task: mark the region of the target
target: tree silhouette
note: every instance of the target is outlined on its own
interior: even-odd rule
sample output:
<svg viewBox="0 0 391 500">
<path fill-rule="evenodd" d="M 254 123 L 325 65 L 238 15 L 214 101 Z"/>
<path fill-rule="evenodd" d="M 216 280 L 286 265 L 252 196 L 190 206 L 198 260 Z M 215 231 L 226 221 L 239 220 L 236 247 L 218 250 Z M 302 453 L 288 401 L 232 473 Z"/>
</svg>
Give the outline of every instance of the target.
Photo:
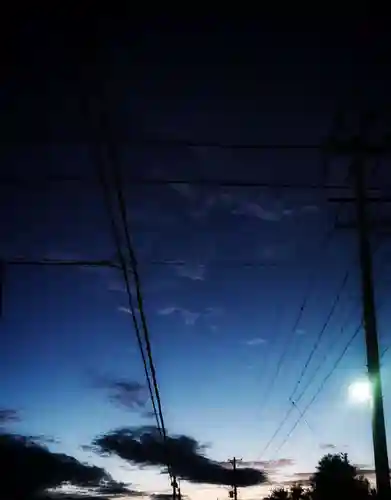
<svg viewBox="0 0 391 500">
<path fill-rule="evenodd" d="M 290 492 L 289 498 L 292 500 L 300 500 L 304 498 L 306 498 L 306 491 L 301 484 L 295 484 L 291 486 L 290 489 L 289 494 Z"/>
<path fill-rule="evenodd" d="M 269 496 L 266 498 L 269 500 L 290 500 L 291 498 L 289 490 L 288 490 L 284 488 L 277 488 L 273 489 Z"/>
<path fill-rule="evenodd" d="M 315 473 L 311 479 L 314 500 L 327 500 L 331 498 L 340 499 L 352 498 L 359 499 L 365 499 L 371 497 L 371 492 L 369 483 L 364 477 L 358 477 L 358 470 L 349 461 L 346 452 L 339 454 L 327 454 L 320 460 Z"/>
<path fill-rule="evenodd" d="M 343 500 L 351 498 L 355 500 L 367 500 L 375 498 L 375 492 L 371 488 L 368 480 L 364 477 L 358 475 L 358 470 L 349 462 L 347 454 L 326 454 L 319 462 L 315 472 L 310 479 L 310 487 L 306 489 L 301 484 L 296 484 L 290 487 L 290 489 L 280 488 L 273 490 L 267 498 L 267 500 Z"/>
</svg>

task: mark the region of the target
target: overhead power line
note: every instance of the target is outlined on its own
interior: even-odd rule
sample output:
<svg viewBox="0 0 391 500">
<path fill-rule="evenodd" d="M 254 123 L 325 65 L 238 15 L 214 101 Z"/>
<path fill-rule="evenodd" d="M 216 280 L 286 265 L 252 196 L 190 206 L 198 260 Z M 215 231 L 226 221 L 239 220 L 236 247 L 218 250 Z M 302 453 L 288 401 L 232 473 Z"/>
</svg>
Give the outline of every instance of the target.
<svg viewBox="0 0 391 500">
<path fill-rule="evenodd" d="M 276 369 L 266 395 L 266 400 L 268 401 L 280 372 L 294 337 L 294 333 L 296 332 L 308 303 L 310 296 L 315 284 L 317 275 L 317 267 L 311 273 L 306 292 L 291 330 L 280 357 L 277 363 Z M 348 278 L 348 272 L 342 282 L 340 290 L 323 327 L 320 332 L 312 350 L 304 366 L 300 377 L 289 398 L 290 407 L 273 434 L 263 449 L 261 456 L 266 452 L 285 424 L 292 412 L 294 408 L 295 403 L 292 398 L 298 387 L 318 346 L 336 307 L 339 301 L 340 293 L 345 286 Z M 327 139 L 328 143 L 335 142 L 336 138 L 343 130 L 344 124 L 342 111 L 337 111 L 334 116 L 332 127 L 328 138 Z M 331 228 L 326 234 L 325 238 L 321 242 L 320 250 L 322 254 L 327 249 L 333 235 L 334 235 L 342 208 L 342 204 L 340 204 L 336 212 L 334 222 Z M 324 185 L 327 186 L 327 181 L 330 175 L 330 155 L 325 155 L 323 163 Z"/>
<path fill-rule="evenodd" d="M 260 457 L 262 458 L 267 450 L 268 450 L 288 420 L 297 404 L 301 399 L 308 388 L 308 386 L 306 386 L 305 390 L 301 393 L 299 398 L 295 402 L 292 396 L 297 389 L 299 384 L 297 382 L 294 389 L 289 397 L 290 406 L 278 425 L 273 434 L 263 449 Z M 323 326 L 320 332 L 324 332 L 331 318 L 332 314 L 329 313 Z M 330 311 L 334 311 L 336 304 L 340 299 L 335 300 Z M 301 375 L 298 380 L 300 381 L 305 372 L 306 369 L 302 371 Z M 344 276 L 343 285 L 346 284 L 345 278 Z M 308 366 L 309 363 L 305 363 L 304 367 Z M 303 413 L 303 418 L 305 414 L 305 410 Z M 318 340 L 322 334 L 318 336 Z M 311 353 L 315 351 L 312 349 Z M 317 345 L 318 341 L 314 344 Z"/>
<path fill-rule="evenodd" d="M 324 378 L 318 389 L 309 402 L 305 407 L 284 439 L 275 452 L 274 457 L 279 453 L 301 421 L 305 416 L 309 409 L 319 396 L 323 390 L 326 384 L 333 374 L 337 368 L 351 345 L 355 339 L 358 335 L 362 328 L 362 321 L 349 339 L 341 353 L 330 370 Z"/>
<path fill-rule="evenodd" d="M 349 338 L 342 351 L 330 370 L 323 379 L 318 389 L 312 398 L 303 410 L 300 411 L 300 417 L 296 420 L 294 424 L 284 439 L 275 452 L 274 456 L 276 456 L 289 439 L 292 434 L 299 424 L 301 420 L 303 420 L 306 414 L 315 401 L 323 390 L 326 384 L 331 377 L 334 372 L 337 368 L 345 355 L 347 351 L 357 337 L 362 328 L 363 324 L 363 320 L 361 320 L 360 324 L 355 330 L 350 338 Z M 388 351 L 387 347 L 382 353 L 380 357 L 382 359 Z M 340 333 L 344 330 L 347 325 L 345 322 L 345 325 L 341 328 Z M 378 306 L 380 310 L 385 304 L 385 302 Z M 308 384 L 302 393 L 307 390 L 310 384 Z M 297 403 L 291 402 L 295 405 Z"/>
<path fill-rule="evenodd" d="M 152 348 L 149 335 L 149 331 L 144 310 L 144 303 L 141 288 L 141 282 L 138 269 L 138 263 L 131 239 L 130 234 L 125 201 L 122 189 L 120 168 L 115 143 L 111 133 L 111 129 L 107 109 L 102 109 L 99 118 L 99 128 L 103 133 L 102 142 L 106 144 L 106 149 L 108 157 L 110 170 L 113 176 L 113 185 L 120 217 L 123 233 L 125 236 L 125 245 L 128 255 L 130 266 L 132 270 L 135 286 L 137 305 L 141 320 L 141 328 L 144 337 L 146 356 L 145 354 L 132 297 L 130 287 L 126 278 L 128 299 L 134 323 L 137 327 L 136 332 L 139 345 L 142 355 L 145 372 L 148 373 L 148 379 L 150 393 L 154 395 L 153 402 L 153 408 L 157 423 L 158 429 L 163 440 L 165 452 L 167 456 L 167 466 L 173 490 L 173 498 L 177 496 L 178 484 L 177 479 L 172 469 L 167 443 L 168 437 L 165 425 L 159 387 L 152 352 Z M 102 164 L 101 175 L 102 182 L 106 192 L 107 197 L 110 201 L 110 183 L 106 180 L 104 167 Z M 124 272 L 124 277 L 127 278 L 126 265 L 123 266 Z M 121 255 L 121 245 L 116 245 Z M 149 365 L 148 371 L 147 360 Z"/>
<path fill-rule="evenodd" d="M 346 271 L 334 301 L 321 329 L 304 365 L 299 377 L 295 385 L 291 395 L 289 399 L 293 401 L 296 392 L 302 382 L 304 376 L 308 369 L 310 363 L 321 342 L 321 341 L 335 311 L 340 301 L 342 293 L 345 288 L 347 284 L 350 273 L 349 271 Z"/>
<path fill-rule="evenodd" d="M 138 323 L 131 291 L 131 286 L 128 274 L 128 266 L 122 251 L 120 232 L 116 222 L 113 210 L 110 192 L 105 179 L 104 167 L 101 163 L 101 158 L 102 152 L 98 152 L 98 162 L 97 166 L 98 176 L 102 186 L 106 208 L 109 218 L 112 234 L 116 248 L 125 285 L 126 294 L 127 294 L 129 310 L 131 311 L 132 320 L 136 335 L 137 341 L 141 356 L 148 389 L 155 417 L 157 427 L 161 432 L 161 423 L 158 414 L 151 379 L 149 372 L 140 329 Z"/>
<path fill-rule="evenodd" d="M 318 267 L 316 266 L 311 273 L 307 284 L 307 288 L 292 327 L 289 333 L 280 356 L 277 362 L 273 376 L 268 386 L 267 391 L 263 399 L 264 408 L 266 406 L 270 398 L 277 380 L 281 371 L 284 362 L 294 339 L 294 335 L 300 323 L 317 280 Z M 326 251 L 335 233 L 336 225 L 341 210 L 338 210 L 335 216 L 335 220 L 331 228 L 326 233 L 320 242 L 319 248 L 321 255 Z M 280 426 L 279 425 L 276 431 L 263 450 L 261 456 L 263 456 L 280 430 Z"/>
<path fill-rule="evenodd" d="M 338 191 L 350 189 L 349 186 L 343 183 L 330 183 L 325 185 L 317 182 L 300 182 L 266 181 L 254 179 L 227 178 L 197 177 L 148 177 L 130 176 L 123 176 L 122 182 L 127 185 L 142 186 L 171 186 L 187 184 L 193 186 L 237 188 L 257 188 L 311 190 L 321 191 L 328 190 Z M 9 176 L 0 176 L 0 186 L 29 187 L 43 188 L 48 184 L 78 184 L 94 186 L 97 183 L 93 176 L 38 175 L 31 177 Z M 368 191 L 378 191 L 386 189 L 391 189 L 391 184 L 382 184 L 382 186 L 368 186 Z"/>
<path fill-rule="evenodd" d="M 128 131 L 118 129 L 116 132 L 116 143 L 133 148 L 178 149 L 209 149 L 232 150 L 255 150 L 253 151 L 284 150 L 294 151 L 297 150 L 319 150 L 322 152 L 344 152 L 348 155 L 353 148 L 360 148 L 367 154 L 377 155 L 386 153 L 390 151 L 390 147 L 387 135 L 365 145 L 357 143 L 356 137 L 353 136 L 344 141 L 340 141 L 335 138 L 332 142 L 329 138 L 319 143 L 290 143 L 252 142 L 248 143 L 229 141 L 205 141 L 170 138 L 152 139 L 139 137 L 137 138 L 132 138 Z M 88 143 L 89 138 L 87 136 L 84 141 L 76 141 L 79 143 Z M 23 143 L 23 138 L 19 142 Z M 30 141 L 24 141 L 26 144 Z"/>
</svg>

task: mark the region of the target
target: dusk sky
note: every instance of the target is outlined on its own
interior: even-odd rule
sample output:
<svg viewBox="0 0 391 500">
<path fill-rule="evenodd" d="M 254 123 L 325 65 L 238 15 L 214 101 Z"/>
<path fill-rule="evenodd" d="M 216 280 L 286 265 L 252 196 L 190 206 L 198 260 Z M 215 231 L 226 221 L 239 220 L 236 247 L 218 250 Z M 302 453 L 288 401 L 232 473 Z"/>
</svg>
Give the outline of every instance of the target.
<svg viewBox="0 0 391 500">
<path fill-rule="evenodd" d="M 96 170 L 96 151 L 83 107 L 85 94 L 94 95 L 94 75 L 101 75 L 108 90 L 114 134 L 121 161 L 131 233 L 136 251 L 166 425 L 170 434 L 184 434 L 207 446 L 206 455 L 221 463 L 235 456 L 246 462 L 262 462 L 272 482 L 289 481 L 312 472 L 322 454 L 341 450 L 363 469 L 374 468 L 369 409 L 348 401 L 348 384 L 366 374 L 364 335 L 361 330 L 292 435 L 288 434 L 334 365 L 360 323 L 360 286 L 355 231 L 332 229 L 338 211 L 342 222 L 354 221 L 354 210 L 328 201 L 331 196 L 350 196 L 351 190 L 326 189 L 321 186 L 345 183 L 348 162 L 336 160 L 325 171 L 325 155 L 316 148 L 275 150 L 228 147 L 240 144 L 320 145 L 330 133 L 337 108 L 383 110 L 390 81 L 382 56 L 385 38 L 380 23 L 359 16 L 332 27 L 316 22 L 294 33 L 277 20 L 259 22 L 230 34 L 228 29 L 130 26 L 109 21 L 105 39 L 99 30 L 95 59 L 101 62 L 96 73 L 84 61 L 92 52 L 78 49 L 94 33 L 77 26 L 70 39 L 58 33 L 54 19 L 30 30 L 11 65 L 1 93 L 2 127 L 0 193 L 1 259 L 115 260 L 116 251 Z M 18 421 L 7 424 L 7 429 L 24 434 L 54 438 L 48 447 L 103 466 L 116 478 L 147 494 L 170 492 L 168 479 L 157 467 L 141 470 L 116 457 L 102 458 L 85 448 L 99 435 L 124 426 L 152 425 L 150 402 L 129 409 L 117 382 L 146 383 L 120 272 L 109 268 L 12 265 L 6 266 L 2 289 L 0 372 L 0 409 L 18 411 Z M 376 288 L 386 417 L 391 436 L 390 345 L 390 240 L 388 235 L 374 233 Z M 194 499 L 228 498 L 228 487 L 182 482 L 182 493 Z M 369 184 L 390 195 L 391 173 L 385 161 L 370 165 Z M 289 400 L 318 337 L 322 336 L 293 398 L 297 403 L 278 435 L 266 447 L 291 405 Z M 263 485 L 240 489 L 242 499 L 261 498 L 269 486 Z M 372 209 L 373 217 L 386 218 L 390 211 L 384 205 Z M 326 327 L 322 330 L 341 287 L 340 299 Z M 348 113 L 350 132 L 356 115 Z M 308 299 L 297 322 L 304 298 Z"/>
</svg>

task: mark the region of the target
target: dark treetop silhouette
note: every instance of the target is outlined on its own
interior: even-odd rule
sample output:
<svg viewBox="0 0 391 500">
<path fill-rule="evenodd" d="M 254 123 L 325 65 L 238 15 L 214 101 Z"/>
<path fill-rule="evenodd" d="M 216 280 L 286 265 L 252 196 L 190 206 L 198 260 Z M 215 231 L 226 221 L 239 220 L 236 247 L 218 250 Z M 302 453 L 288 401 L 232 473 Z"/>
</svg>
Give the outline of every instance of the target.
<svg viewBox="0 0 391 500">
<path fill-rule="evenodd" d="M 349 462 L 347 454 L 326 454 L 319 462 L 316 471 L 309 479 L 309 485 L 306 489 L 300 483 L 294 484 L 288 489 L 282 488 L 275 489 L 267 498 L 269 500 L 319 500 L 344 499 L 367 500 L 376 496 L 374 490 L 371 489 L 369 481 L 364 477 L 359 475 L 359 470 Z"/>
</svg>

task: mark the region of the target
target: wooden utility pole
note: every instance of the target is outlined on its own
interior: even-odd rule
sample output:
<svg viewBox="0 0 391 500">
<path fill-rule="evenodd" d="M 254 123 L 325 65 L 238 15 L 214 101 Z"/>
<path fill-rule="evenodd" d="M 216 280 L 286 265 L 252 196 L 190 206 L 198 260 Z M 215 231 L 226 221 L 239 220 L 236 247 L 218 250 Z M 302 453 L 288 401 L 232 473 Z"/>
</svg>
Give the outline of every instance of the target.
<svg viewBox="0 0 391 500">
<path fill-rule="evenodd" d="M 172 494 L 173 500 L 176 500 L 178 496 L 177 495 L 178 484 L 175 477 L 173 477 L 172 480 L 171 484 L 172 486 Z"/>
<path fill-rule="evenodd" d="M 352 167 L 352 174 L 355 186 L 356 209 L 361 277 L 361 282 L 363 309 L 363 320 L 365 332 L 367 360 L 368 375 L 372 391 L 372 428 L 375 466 L 376 482 L 379 499 L 383 500 L 391 498 L 390 476 L 385 423 L 379 353 L 377 326 L 375 307 L 371 248 L 369 234 L 369 227 L 366 208 L 365 173 L 363 161 L 358 160 Z"/>
<path fill-rule="evenodd" d="M 233 467 L 233 479 L 232 490 L 230 493 L 230 497 L 234 499 L 235 500 L 237 500 L 237 477 L 236 473 L 237 469 L 237 463 L 241 461 L 242 460 L 235 457 L 232 458 L 234 459 L 229 460 Z"/>
<path fill-rule="evenodd" d="M 367 210 L 367 203 L 379 203 L 390 200 L 382 196 L 374 197 L 367 196 L 366 183 L 366 164 L 367 156 L 372 152 L 376 154 L 382 154 L 390 148 L 385 142 L 380 148 L 372 147 L 366 143 L 365 135 L 372 120 L 363 120 L 362 132 L 359 138 L 351 140 L 351 152 L 353 156 L 353 161 L 350 167 L 350 176 L 353 182 L 354 190 L 354 197 L 334 198 L 330 201 L 341 203 L 349 202 L 355 206 L 356 220 L 354 224 L 338 224 L 337 227 L 354 227 L 357 232 L 360 269 L 361 273 L 361 284 L 363 319 L 365 334 L 368 376 L 371 385 L 372 401 L 372 430 L 377 493 L 380 500 L 391 500 L 391 492 L 383 400 L 376 314 L 375 305 L 370 236 L 372 225 L 369 221 Z M 337 144 L 336 152 L 347 153 L 346 144 Z"/>
</svg>

